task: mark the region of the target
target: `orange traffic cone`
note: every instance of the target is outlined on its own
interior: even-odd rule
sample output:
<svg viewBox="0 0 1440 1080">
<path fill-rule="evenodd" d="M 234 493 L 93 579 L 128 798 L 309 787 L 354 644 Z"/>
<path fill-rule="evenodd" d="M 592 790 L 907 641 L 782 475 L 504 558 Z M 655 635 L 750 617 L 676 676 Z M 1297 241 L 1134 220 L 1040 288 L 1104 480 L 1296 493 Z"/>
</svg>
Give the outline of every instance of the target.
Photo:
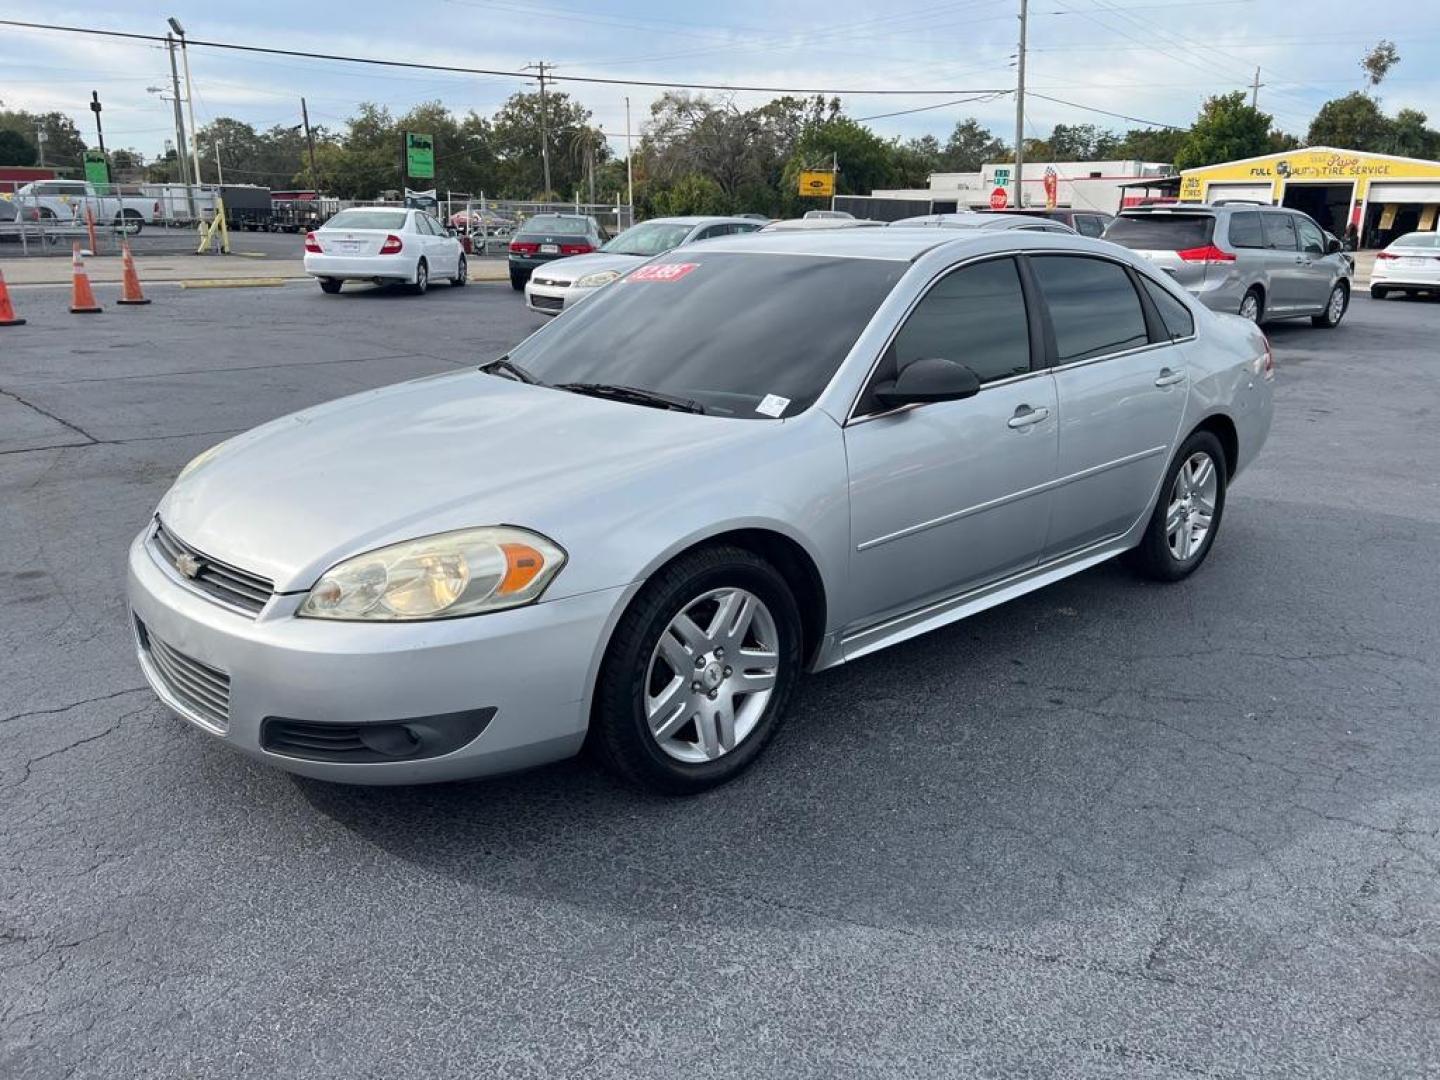
<svg viewBox="0 0 1440 1080">
<path fill-rule="evenodd" d="M 122 241 L 122 253 L 123 275 L 122 294 L 117 303 L 121 305 L 145 305 L 151 302 L 143 293 L 131 250 L 127 241 Z"/>
<path fill-rule="evenodd" d="M 3 272 L 0 272 L 0 326 L 23 325 L 27 320 L 16 316 L 8 292 L 8 288 L 4 281 Z"/>
<path fill-rule="evenodd" d="M 99 313 L 103 310 L 95 298 L 81 254 L 80 245 L 77 240 L 73 245 L 72 264 L 72 303 L 70 309 L 71 313 Z"/>
<path fill-rule="evenodd" d="M 99 255 L 100 251 L 96 231 L 94 215 L 91 208 L 87 203 L 85 207 L 85 218 L 86 226 L 89 242 L 89 250 L 94 255 Z"/>
</svg>

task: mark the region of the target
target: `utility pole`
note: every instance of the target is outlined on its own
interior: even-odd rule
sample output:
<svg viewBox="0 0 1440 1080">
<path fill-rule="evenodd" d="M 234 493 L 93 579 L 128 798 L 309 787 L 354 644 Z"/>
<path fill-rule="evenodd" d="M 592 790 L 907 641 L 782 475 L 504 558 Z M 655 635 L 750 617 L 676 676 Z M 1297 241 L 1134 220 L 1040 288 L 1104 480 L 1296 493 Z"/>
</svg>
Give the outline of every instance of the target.
<svg viewBox="0 0 1440 1080">
<path fill-rule="evenodd" d="M 179 38 L 182 60 L 185 76 L 187 114 L 192 136 L 190 144 L 194 177 L 197 184 L 202 183 L 203 179 L 198 156 L 198 145 L 194 136 L 198 134 L 193 108 L 193 90 L 188 62 L 188 54 L 184 29 L 174 17 L 170 17 L 167 23 Z"/>
<path fill-rule="evenodd" d="M 191 221 L 196 220 L 196 203 L 187 161 L 186 138 L 181 102 L 174 37 L 167 33 L 166 40 L 172 74 L 173 100 L 177 138 L 177 156 L 180 166 L 181 177 L 186 189 L 187 206 Z"/>
<path fill-rule="evenodd" d="M 38 158 L 38 165 L 41 169 L 46 167 L 45 158 L 46 131 L 41 127 L 37 127 L 35 132 L 36 138 Z"/>
<path fill-rule="evenodd" d="M 527 65 L 525 70 L 532 68 L 538 69 L 540 100 L 540 118 L 544 180 L 544 199 L 548 202 L 550 197 L 551 181 L 549 147 L 546 84 L 546 64 L 543 60 L 533 65 Z"/>
<path fill-rule="evenodd" d="M 213 142 L 213 151 L 215 159 L 217 176 L 217 184 L 223 187 L 223 171 L 221 162 L 220 151 L 221 143 L 218 139 Z"/>
<path fill-rule="evenodd" d="M 1252 98 L 1251 105 L 1252 109 L 1258 109 L 1258 91 L 1263 84 L 1260 81 L 1260 67 L 1256 66 L 1254 80 L 1252 86 Z"/>
<path fill-rule="evenodd" d="M 319 190 L 318 176 L 315 159 L 315 150 L 313 136 L 308 117 L 308 111 L 305 98 L 301 96 L 302 118 L 307 145 L 310 170 L 310 182 L 312 187 L 318 194 Z"/>
<path fill-rule="evenodd" d="M 1026 64 L 1028 0 L 1020 0 L 1019 20 L 1020 26 L 1017 60 L 1016 120 L 1014 190 L 1014 206 L 1018 208 L 1022 207 L 1022 180 L 1024 161 L 1025 68 Z"/>
<path fill-rule="evenodd" d="M 630 101 L 628 95 L 625 99 L 626 114 L 627 179 L 627 201 L 629 205 L 631 225 L 634 223 L 633 170 L 633 149 L 631 139 Z"/>
<path fill-rule="evenodd" d="M 107 180 L 110 176 L 108 160 L 105 150 L 101 117 L 102 106 L 99 100 L 97 91 L 92 91 L 92 100 L 89 107 L 94 114 L 97 130 L 98 146 L 101 156 L 105 159 Z"/>
</svg>

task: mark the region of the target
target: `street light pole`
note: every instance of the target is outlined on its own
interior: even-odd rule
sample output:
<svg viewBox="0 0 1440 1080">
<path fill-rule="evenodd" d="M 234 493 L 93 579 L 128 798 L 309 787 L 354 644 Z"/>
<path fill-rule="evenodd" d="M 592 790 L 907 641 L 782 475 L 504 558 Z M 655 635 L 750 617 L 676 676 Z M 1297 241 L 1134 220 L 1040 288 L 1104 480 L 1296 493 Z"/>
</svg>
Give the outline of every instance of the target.
<svg viewBox="0 0 1440 1080">
<path fill-rule="evenodd" d="M 217 184 L 223 187 L 223 172 L 220 154 L 220 148 L 222 144 L 220 140 L 215 140 L 213 144 L 213 151 L 215 159 L 217 176 Z"/>
<path fill-rule="evenodd" d="M 166 34 L 166 40 L 172 75 L 172 99 L 177 137 L 177 156 L 180 166 L 181 179 L 186 189 L 187 205 L 189 220 L 194 221 L 197 216 L 196 202 L 187 157 L 186 139 L 175 53 L 175 40 L 171 34 Z"/>
<path fill-rule="evenodd" d="M 188 51 L 186 45 L 185 31 L 176 18 L 170 17 L 167 23 L 180 39 L 180 48 L 185 76 L 186 92 L 186 106 L 192 137 L 190 145 L 194 177 L 197 184 L 202 183 L 203 179 L 198 156 L 198 147 L 194 136 L 198 134 L 193 108 L 193 89 L 188 61 Z"/>
</svg>

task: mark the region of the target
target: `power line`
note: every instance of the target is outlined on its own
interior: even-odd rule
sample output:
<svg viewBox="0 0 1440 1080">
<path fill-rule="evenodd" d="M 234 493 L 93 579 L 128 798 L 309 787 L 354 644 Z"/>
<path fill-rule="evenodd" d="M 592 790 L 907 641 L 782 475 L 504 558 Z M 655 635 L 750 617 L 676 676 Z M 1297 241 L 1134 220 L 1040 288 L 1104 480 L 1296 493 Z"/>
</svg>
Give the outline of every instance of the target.
<svg viewBox="0 0 1440 1080">
<path fill-rule="evenodd" d="M 1033 97 L 1095 113 L 1129 121 L 1153 127 L 1158 127 L 1178 131 L 1188 131 L 1188 128 L 1162 122 L 1145 119 L 1097 108 L 1031 91 L 1027 91 L 1027 96 Z"/>
<path fill-rule="evenodd" d="M 994 100 L 1007 95 L 1003 93 L 986 93 L 941 103 L 869 116 L 855 118 L 855 123 L 863 123 L 875 120 L 889 118 L 942 109 L 973 102 Z"/>
<path fill-rule="evenodd" d="M 835 96 L 943 96 L 968 93 L 979 94 L 1009 92 L 1001 88 L 959 88 L 929 89 L 895 88 L 880 89 L 811 87 L 807 88 L 683 82 L 574 75 L 547 75 L 547 80 L 558 82 L 679 89 Z M 230 51 L 362 64 L 375 66 L 524 79 L 524 75 L 513 70 L 488 69 L 276 48 L 191 38 L 186 38 L 189 45 Z M 164 37 L 149 34 L 0 19 L 0 25 L 27 29 L 88 35 L 148 42 L 164 42 Z"/>
</svg>

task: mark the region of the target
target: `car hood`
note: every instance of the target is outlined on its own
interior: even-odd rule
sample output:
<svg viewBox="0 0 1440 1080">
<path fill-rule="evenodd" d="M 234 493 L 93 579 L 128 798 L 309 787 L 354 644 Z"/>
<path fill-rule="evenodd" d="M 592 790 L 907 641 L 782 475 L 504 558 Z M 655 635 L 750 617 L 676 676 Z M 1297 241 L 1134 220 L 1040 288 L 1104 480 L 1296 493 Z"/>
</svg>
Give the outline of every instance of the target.
<svg viewBox="0 0 1440 1080">
<path fill-rule="evenodd" d="M 609 270 L 625 273 L 643 263 L 646 257 L 612 253 L 598 252 L 592 254 L 573 256 L 551 262 L 542 269 L 536 271 L 534 276 L 550 280 L 571 283 L 588 274 Z"/>
<path fill-rule="evenodd" d="M 176 535 L 203 553 L 274 580 L 278 592 L 306 590 L 320 574 L 340 560 L 386 544 L 463 527 L 508 524 L 534 528 L 564 546 L 566 525 L 578 513 L 624 515 L 625 500 L 605 495 L 661 469 L 686 469 L 697 454 L 712 462 L 727 446 L 770 425 L 607 401 L 470 371 L 428 377 L 346 398 L 273 421 L 219 445 L 185 473 L 164 497 L 157 512 Z"/>
</svg>

